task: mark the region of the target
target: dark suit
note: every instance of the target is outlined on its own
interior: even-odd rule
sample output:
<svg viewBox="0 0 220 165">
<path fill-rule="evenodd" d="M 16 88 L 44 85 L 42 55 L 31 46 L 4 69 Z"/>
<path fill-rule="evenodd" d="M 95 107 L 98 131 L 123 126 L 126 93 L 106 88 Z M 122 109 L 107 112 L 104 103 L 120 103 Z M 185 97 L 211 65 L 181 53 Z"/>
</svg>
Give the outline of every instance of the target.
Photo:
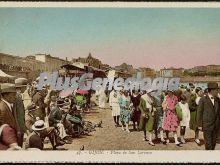
<svg viewBox="0 0 220 165">
<path fill-rule="evenodd" d="M 25 119 L 25 110 L 23 102 L 21 95 L 17 93 L 16 98 L 16 102 L 13 107 L 13 113 L 16 121 L 17 127 L 17 131 L 18 145 L 22 147 L 23 143 L 23 141 L 24 133 L 26 132 Z"/>
<path fill-rule="evenodd" d="M 17 131 L 17 127 L 15 117 L 14 117 L 12 112 L 11 112 L 9 108 L 5 102 L 1 100 L 0 103 L 0 125 L 3 124 L 7 124 L 12 128 Z"/>
<path fill-rule="evenodd" d="M 41 121 L 42 119 L 43 121 L 46 116 L 46 112 L 45 109 L 47 106 L 48 105 L 44 103 L 44 96 L 42 96 L 38 91 L 33 97 L 33 101 L 37 107 L 38 106 L 39 106 L 39 110 L 38 108 L 36 112 L 37 114 L 36 116 L 40 117 Z"/>
<path fill-rule="evenodd" d="M 220 119 L 220 102 L 219 98 L 215 98 L 214 102 L 214 106 L 208 95 L 206 96 L 205 96 L 200 99 L 197 111 L 197 121 L 198 127 L 202 127 L 203 129 L 205 144 L 206 151 L 207 150 L 214 150 L 216 145 L 217 134 L 219 129 Z"/>
<path fill-rule="evenodd" d="M 49 125 L 55 127 L 57 127 L 57 123 L 59 123 L 61 121 L 62 117 L 62 112 L 59 108 L 58 106 L 51 106 L 51 111 L 49 117 Z"/>
</svg>

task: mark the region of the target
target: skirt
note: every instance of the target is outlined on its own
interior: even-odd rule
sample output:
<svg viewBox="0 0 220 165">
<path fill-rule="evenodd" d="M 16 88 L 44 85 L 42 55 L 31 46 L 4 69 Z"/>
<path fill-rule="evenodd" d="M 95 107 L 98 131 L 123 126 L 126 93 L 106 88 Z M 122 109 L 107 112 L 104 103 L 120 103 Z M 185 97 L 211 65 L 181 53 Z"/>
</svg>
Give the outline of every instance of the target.
<svg viewBox="0 0 220 165">
<path fill-rule="evenodd" d="M 148 119 L 144 118 L 141 114 L 140 118 L 139 129 L 142 130 L 150 132 L 153 131 L 154 123 L 154 117 L 150 114 L 149 113 L 149 118 Z"/>
<path fill-rule="evenodd" d="M 130 120 L 130 111 L 125 109 L 121 109 L 120 112 L 120 121 L 125 123 L 128 124 Z"/>
<path fill-rule="evenodd" d="M 194 112 L 190 112 L 190 119 L 189 126 L 191 130 L 196 130 L 197 128 L 197 124 L 196 117 L 197 115 L 195 110 Z"/>
<path fill-rule="evenodd" d="M 120 116 L 120 107 L 118 106 L 112 106 L 112 116 Z"/>
<path fill-rule="evenodd" d="M 176 116 L 176 111 L 174 110 L 168 110 L 170 109 L 166 110 L 164 113 L 163 124 L 163 129 L 166 131 L 173 132 L 177 130 L 179 123 L 177 115 Z"/>
<path fill-rule="evenodd" d="M 141 111 L 135 110 L 134 111 L 131 118 L 132 121 L 136 122 L 140 121 Z"/>
<path fill-rule="evenodd" d="M 157 125 L 157 130 L 161 129 L 162 127 L 163 129 L 163 110 L 160 106 L 159 108 L 157 108 L 156 118 L 158 119 L 156 119 Z"/>
</svg>

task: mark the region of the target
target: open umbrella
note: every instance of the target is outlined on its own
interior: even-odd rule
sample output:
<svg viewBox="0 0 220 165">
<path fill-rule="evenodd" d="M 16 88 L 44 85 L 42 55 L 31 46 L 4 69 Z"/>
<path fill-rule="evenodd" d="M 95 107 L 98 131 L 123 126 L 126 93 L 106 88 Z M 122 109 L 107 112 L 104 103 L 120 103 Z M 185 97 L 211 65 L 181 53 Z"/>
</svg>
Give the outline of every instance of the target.
<svg viewBox="0 0 220 165">
<path fill-rule="evenodd" d="M 64 98 L 69 96 L 72 95 L 73 91 L 73 89 L 69 88 L 60 92 L 59 97 Z"/>
<path fill-rule="evenodd" d="M 83 94 L 88 94 L 89 93 L 88 90 L 78 89 L 76 93 L 82 94 L 85 95 Z"/>
</svg>

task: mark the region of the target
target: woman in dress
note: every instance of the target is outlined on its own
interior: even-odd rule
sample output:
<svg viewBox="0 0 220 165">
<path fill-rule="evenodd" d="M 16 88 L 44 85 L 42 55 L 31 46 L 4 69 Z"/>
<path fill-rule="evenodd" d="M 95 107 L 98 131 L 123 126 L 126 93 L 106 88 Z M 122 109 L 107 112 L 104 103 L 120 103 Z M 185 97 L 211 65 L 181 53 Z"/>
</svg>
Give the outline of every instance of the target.
<svg viewBox="0 0 220 165">
<path fill-rule="evenodd" d="M 115 126 L 116 127 L 120 126 L 119 125 L 120 109 L 119 103 L 120 93 L 117 91 L 113 90 L 110 94 L 109 101 L 110 104 L 112 109 L 112 115 L 114 120 Z"/>
<path fill-rule="evenodd" d="M 152 90 L 148 90 L 147 93 L 141 96 L 141 100 L 140 103 L 139 108 L 141 112 L 141 114 L 139 128 L 144 131 L 144 141 L 147 141 L 147 137 L 146 136 L 148 131 L 149 135 L 148 143 L 153 146 L 155 145 L 152 140 L 153 129 L 154 123 L 154 114 L 156 110 L 154 107 L 154 102 L 153 97 L 149 94 L 153 91 Z"/>
<path fill-rule="evenodd" d="M 131 101 L 133 105 L 134 109 L 131 119 L 133 122 L 133 129 L 136 130 L 136 121 L 137 123 L 137 128 L 139 132 L 138 126 L 139 126 L 140 117 L 141 113 L 138 107 L 140 103 L 141 96 L 138 91 L 133 91 L 135 92 L 131 94 Z"/>
<path fill-rule="evenodd" d="M 192 94 L 192 95 L 189 102 L 189 107 L 191 112 L 190 113 L 191 116 L 190 121 L 190 129 L 194 131 L 195 133 L 195 140 L 194 140 L 197 145 L 200 145 L 199 134 L 199 130 L 197 124 L 197 109 L 199 102 L 200 99 L 203 95 L 203 90 L 199 87 L 197 87 L 195 91 L 196 93 L 197 94 Z"/>
<path fill-rule="evenodd" d="M 163 128 L 166 133 L 167 138 L 166 143 L 169 144 L 169 133 L 172 132 L 173 132 L 174 137 L 175 141 L 175 144 L 178 146 L 180 146 L 180 143 L 177 138 L 177 131 L 176 131 L 178 127 L 179 123 L 179 121 L 176 112 L 175 107 L 178 102 L 178 98 L 174 95 L 173 91 L 169 90 L 168 89 L 168 94 L 165 98 L 162 104 L 163 109 L 164 111 Z"/>
<path fill-rule="evenodd" d="M 128 129 L 130 118 L 130 107 L 129 109 L 130 103 L 130 98 L 128 94 L 128 91 L 123 91 L 122 94 L 119 99 L 120 111 L 120 118 L 122 125 L 122 130 L 125 130 L 124 127 L 125 126 L 126 126 L 126 131 L 129 132 L 130 132 L 129 127 Z"/>
<path fill-rule="evenodd" d="M 190 112 L 189 107 L 187 101 L 187 99 L 185 95 L 181 95 L 180 97 L 180 101 L 176 106 L 176 108 L 180 108 L 182 113 L 182 118 L 180 122 L 180 129 L 181 143 L 185 144 L 186 143 L 185 141 L 185 137 L 184 139 L 186 128 L 190 127 L 189 126 L 190 116 Z"/>
<path fill-rule="evenodd" d="M 156 106 L 156 120 L 157 124 L 156 125 L 156 130 L 154 130 L 160 133 L 160 137 L 161 143 L 165 144 L 166 142 L 163 135 L 164 131 L 163 133 L 163 112 L 164 114 L 162 106 L 163 99 L 164 97 L 162 93 L 160 94 L 162 95 L 153 97 L 155 98 Z"/>
</svg>

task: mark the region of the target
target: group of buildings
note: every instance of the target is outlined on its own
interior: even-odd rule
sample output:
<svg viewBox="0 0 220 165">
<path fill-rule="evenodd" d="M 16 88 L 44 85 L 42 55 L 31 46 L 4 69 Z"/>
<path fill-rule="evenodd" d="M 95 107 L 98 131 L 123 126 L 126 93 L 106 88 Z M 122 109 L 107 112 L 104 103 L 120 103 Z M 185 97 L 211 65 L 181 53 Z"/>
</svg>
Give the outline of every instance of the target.
<svg viewBox="0 0 220 165">
<path fill-rule="evenodd" d="M 42 54 L 30 55 L 26 57 L 15 56 L 6 54 L 0 53 L 0 69 L 4 72 L 10 75 L 18 77 L 25 77 L 32 80 L 39 76 L 40 72 L 47 72 L 60 71 L 60 73 L 65 74 L 75 73 L 75 74 L 84 72 L 85 71 L 92 71 L 98 75 L 104 76 L 104 73 L 107 77 L 109 71 L 114 70 L 115 77 L 123 77 L 125 78 L 130 77 L 134 77 L 139 73 L 143 77 L 152 77 L 150 78 L 159 77 L 183 77 L 213 75 L 220 75 L 220 65 L 197 66 L 193 68 L 189 69 L 179 68 L 164 68 L 157 71 L 153 69 L 145 67 L 135 68 L 131 65 L 124 63 L 118 66 L 111 67 L 107 64 L 103 64 L 100 60 L 93 57 L 90 52 L 87 57 L 83 57 L 73 58 L 69 61 L 67 58 L 63 59 L 56 57 L 54 57 L 48 54 Z"/>
</svg>

